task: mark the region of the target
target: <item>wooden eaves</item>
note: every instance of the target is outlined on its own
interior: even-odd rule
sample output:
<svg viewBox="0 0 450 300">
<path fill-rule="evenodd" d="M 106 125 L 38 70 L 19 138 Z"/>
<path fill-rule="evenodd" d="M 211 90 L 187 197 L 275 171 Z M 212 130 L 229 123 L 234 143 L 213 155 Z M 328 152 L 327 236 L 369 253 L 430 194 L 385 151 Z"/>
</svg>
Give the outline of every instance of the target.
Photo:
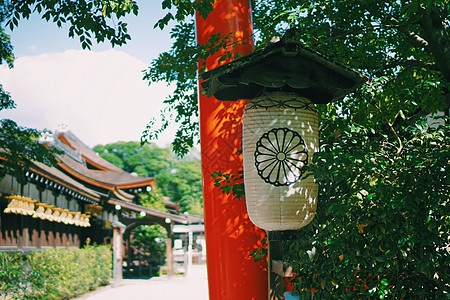
<svg viewBox="0 0 450 300">
<path fill-rule="evenodd" d="M 108 199 L 108 203 L 112 205 L 120 205 L 122 209 L 138 213 L 143 212 L 151 216 L 159 218 L 164 219 L 168 218 L 176 224 L 184 224 L 186 225 L 191 223 L 188 217 L 184 215 L 177 215 L 156 210 L 152 209 L 136 204 L 129 202 L 123 201 L 116 199 Z"/>
</svg>

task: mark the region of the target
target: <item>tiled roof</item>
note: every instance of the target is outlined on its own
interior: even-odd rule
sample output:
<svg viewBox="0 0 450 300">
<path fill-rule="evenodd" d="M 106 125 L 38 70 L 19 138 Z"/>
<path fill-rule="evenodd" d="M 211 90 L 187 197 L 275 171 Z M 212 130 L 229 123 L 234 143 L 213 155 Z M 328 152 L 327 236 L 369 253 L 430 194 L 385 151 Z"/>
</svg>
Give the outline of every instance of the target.
<svg viewBox="0 0 450 300">
<path fill-rule="evenodd" d="M 113 164 L 105 160 L 96 153 L 75 136 L 72 132 L 68 131 L 64 132 L 59 132 L 57 131 L 55 135 L 60 140 L 69 147 L 77 152 L 87 161 L 98 168 L 103 170 L 107 170 L 123 172 L 124 171 Z"/>
<path fill-rule="evenodd" d="M 45 141 L 65 153 L 57 155 L 59 161 L 59 165 L 61 169 L 78 179 L 89 184 L 109 190 L 115 193 L 122 189 L 129 189 L 150 186 L 154 186 L 154 178 L 138 176 L 133 175 L 124 171 L 100 157 L 96 153 L 77 138 L 74 134 L 69 131 L 57 131 L 52 138 L 45 140 Z M 127 194 L 123 191 L 120 191 L 118 197 L 121 199 L 127 198 L 132 199 L 133 195 Z M 92 165 L 92 168 L 87 167 Z"/>
<path fill-rule="evenodd" d="M 91 184 L 99 186 L 116 186 L 119 188 L 129 188 L 147 186 L 154 182 L 154 178 L 135 176 L 121 170 L 120 171 L 104 170 L 95 170 L 89 169 L 83 165 L 74 160 L 67 155 L 63 154 L 57 156 L 60 161 L 60 166 L 73 175 L 78 178 L 87 180 Z"/>
<path fill-rule="evenodd" d="M 36 173 L 42 176 L 58 183 L 68 188 L 94 200 L 99 201 L 100 197 L 99 193 L 93 190 L 88 188 L 82 184 L 78 182 L 56 168 L 48 166 L 40 162 L 34 161 L 33 164 L 35 165 L 30 168 L 31 171 Z"/>
</svg>

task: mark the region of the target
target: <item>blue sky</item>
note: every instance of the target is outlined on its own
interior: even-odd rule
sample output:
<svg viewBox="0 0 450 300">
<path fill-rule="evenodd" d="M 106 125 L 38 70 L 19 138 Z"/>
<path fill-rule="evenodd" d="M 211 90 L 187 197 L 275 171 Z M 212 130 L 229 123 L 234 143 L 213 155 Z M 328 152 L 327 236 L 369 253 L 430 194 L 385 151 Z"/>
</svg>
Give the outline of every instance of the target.
<svg viewBox="0 0 450 300">
<path fill-rule="evenodd" d="M 0 112 L 0 118 L 10 118 L 16 120 L 20 125 L 40 129 L 54 130 L 62 123 L 67 125 L 71 131 L 89 146 L 120 141 L 139 140 L 141 134 L 150 118 L 158 116 L 164 99 L 171 92 L 165 83 L 153 84 L 149 87 L 142 79 L 142 72 L 160 52 L 169 50 L 171 44 L 169 30 L 153 29 L 153 25 L 166 14 L 161 10 L 160 1 L 154 0 L 140 1 L 139 16 L 127 17 L 128 31 L 133 38 L 125 46 L 112 48 L 109 43 L 94 45 L 91 51 L 82 50 L 78 39 L 68 38 L 67 28 L 58 28 L 54 23 L 48 23 L 37 15 L 27 20 L 22 20 L 19 25 L 11 34 L 11 38 L 16 58 L 14 69 L 10 70 L 2 65 L 0 69 L 0 82 L 17 103 L 18 109 Z M 156 143 L 160 146 L 166 146 L 172 139 L 175 125 Z"/>
<path fill-rule="evenodd" d="M 139 13 L 137 17 L 133 15 L 128 16 L 124 19 L 128 26 L 128 31 L 132 36 L 132 40 L 125 45 L 116 49 L 131 55 L 145 62 L 156 57 L 162 51 L 170 49 L 170 38 L 168 30 L 161 31 L 159 28 L 153 29 L 154 24 L 166 14 L 161 8 L 161 0 L 145 0 L 139 2 Z M 36 13 L 28 20 L 22 20 L 18 28 L 15 29 L 11 35 L 16 57 L 52 52 L 61 52 L 70 49 L 82 50 L 81 46 L 77 38 L 73 39 L 68 37 L 67 28 L 58 28 L 55 23 L 43 21 Z M 112 48 L 108 42 L 93 46 L 93 51 L 104 51 Z"/>
</svg>

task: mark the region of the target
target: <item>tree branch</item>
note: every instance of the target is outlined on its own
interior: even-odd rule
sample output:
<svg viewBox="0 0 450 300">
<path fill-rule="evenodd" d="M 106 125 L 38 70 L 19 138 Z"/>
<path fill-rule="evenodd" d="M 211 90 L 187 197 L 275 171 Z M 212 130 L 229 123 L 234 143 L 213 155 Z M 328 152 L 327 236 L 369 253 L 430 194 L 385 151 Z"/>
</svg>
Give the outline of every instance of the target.
<svg viewBox="0 0 450 300">
<path fill-rule="evenodd" d="M 380 12 L 376 11 L 371 7 L 367 5 L 365 8 L 368 12 L 374 16 L 379 16 L 381 20 L 384 20 L 383 25 L 387 27 L 388 28 L 394 28 L 396 29 L 407 37 L 410 43 L 414 46 L 420 48 L 427 48 L 428 44 L 427 40 L 426 40 L 416 33 L 407 29 L 407 25 L 406 24 L 402 24 L 395 18 L 391 16 L 380 16 Z"/>
<path fill-rule="evenodd" d="M 393 123 L 394 123 L 397 116 L 394 118 L 394 122 L 389 122 L 389 121 L 379 106 L 374 104 L 374 105 L 380 113 L 385 120 L 387 124 L 393 133 L 397 140 L 400 146 L 396 147 L 397 151 L 396 154 L 398 155 L 402 152 L 403 148 L 403 144 L 402 141 L 397 132 L 393 126 Z"/>
<path fill-rule="evenodd" d="M 397 149 L 397 150 L 396 154 L 399 155 L 403 150 L 403 143 L 400 137 L 394 127 L 394 125 L 395 121 L 398 116 L 398 113 L 395 117 L 393 122 L 390 122 L 384 113 L 381 108 L 381 105 L 375 103 L 369 99 L 365 95 L 361 95 L 365 98 L 366 98 L 367 102 L 368 103 L 374 106 L 379 112 L 382 117 L 385 121 L 389 128 L 392 132 L 400 145 L 397 148 L 395 145 L 391 145 Z"/>
<path fill-rule="evenodd" d="M 438 66 L 436 64 L 432 63 L 424 62 L 419 60 L 413 59 L 409 59 L 405 60 L 392 60 L 388 63 L 382 66 L 371 66 L 367 65 L 365 66 L 361 66 L 361 68 L 378 71 L 390 69 L 397 67 L 412 67 L 423 68 L 431 70 L 440 70 Z"/>
<path fill-rule="evenodd" d="M 423 38 L 416 33 L 408 30 L 406 26 L 402 26 L 398 20 L 390 16 L 388 16 L 385 18 L 387 22 L 393 25 L 392 28 L 395 28 L 409 39 L 410 43 L 416 47 L 423 48 L 427 48 L 430 44 Z"/>
<path fill-rule="evenodd" d="M 422 16 L 419 23 L 423 29 L 425 37 L 429 43 L 429 47 L 428 47 L 447 82 L 450 82 L 450 38 L 447 27 L 445 25 L 442 18 L 436 5 L 432 5 L 423 10 Z"/>
</svg>

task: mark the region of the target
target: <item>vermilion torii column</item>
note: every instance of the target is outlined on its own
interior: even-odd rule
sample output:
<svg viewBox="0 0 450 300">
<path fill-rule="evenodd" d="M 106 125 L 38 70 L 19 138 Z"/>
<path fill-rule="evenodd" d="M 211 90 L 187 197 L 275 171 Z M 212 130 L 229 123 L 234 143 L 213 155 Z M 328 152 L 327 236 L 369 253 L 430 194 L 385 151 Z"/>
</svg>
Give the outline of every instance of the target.
<svg viewBox="0 0 450 300">
<path fill-rule="evenodd" d="M 223 194 L 218 187 L 214 187 L 214 178 L 210 177 L 213 172 L 218 172 L 235 174 L 242 169 L 242 158 L 237 152 L 242 149 L 242 120 L 245 103 L 242 99 L 236 102 L 221 102 L 205 96 L 199 96 L 200 108 L 200 135 L 202 162 L 205 232 L 206 237 L 209 292 L 210 300 L 234 300 L 267 299 L 267 278 L 266 261 L 261 260 L 257 264 L 249 255 L 255 248 L 264 235 L 264 231 L 257 227 L 249 220 L 244 200 L 235 200 L 231 196 Z M 196 18 L 197 34 L 197 42 L 205 45 L 211 35 L 219 33 L 225 34 L 232 33 L 235 42 L 245 40 L 248 44 L 239 46 L 233 49 L 227 49 L 206 60 L 206 66 L 209 71 L 218 66 L 218 56 L 226 51 L 233 53 L 238 52 L 243 55 L 249 54 L 253 49 L 253 43 L 250 5 L 248 0 L 220 0 L 214 3 L 214 9 L 205 20 L 197 14 Z"/>
</svg>

